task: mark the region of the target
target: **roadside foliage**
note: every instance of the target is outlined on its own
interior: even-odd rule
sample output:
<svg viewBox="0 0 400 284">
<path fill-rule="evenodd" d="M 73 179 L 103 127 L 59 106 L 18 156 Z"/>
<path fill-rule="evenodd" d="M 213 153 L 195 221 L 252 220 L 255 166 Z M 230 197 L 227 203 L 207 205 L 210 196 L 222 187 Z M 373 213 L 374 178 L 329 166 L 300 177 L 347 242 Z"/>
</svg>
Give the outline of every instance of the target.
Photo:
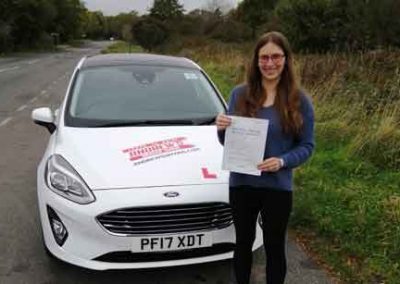
<svg viewBox="0 0 400 284">
<path fill-rule="evenodd" d="M 192 11 L 184 11 L 177 1 L 156 1 L 163 10 L 155 9 L 147 15 L 140 15 L 134 11 L 114 16 L 105 16 L 100 12 L 88 11 L 79 0 L 43 1 L 30 0 L 20 1 L 3 0 L 0 4 L 0 53 L 26 48 L 51 45 L 56 41 L 62 42 L 83 38 L 124 40 L 109 48 L 111 52 L 148 51 L 185 56 L 199 62 L 216 83 L 226 99 L 234 85 L 242 82 L 254 41 L 257 36 L 268 30 L 279 30 L 287 35 L 296 53 L 296 67 L 304 88 L 313 99 L 316 113 L 317 149 L 312 159 L 296 171 L 295 204 L 291 226 L 310 250 L 345 283 L 377 283 L 394 284 L 400 282 L 400 46 L 400 0 L 369 1 L 331 0 L 315 0 L 243 1 L 235 8 L 225 12 L 216 4 Z M 151 33 L 151 25 L 157 26 L 157 32 Z M 60 13 L 60 8 L 70 13 Z"/>
</svg>

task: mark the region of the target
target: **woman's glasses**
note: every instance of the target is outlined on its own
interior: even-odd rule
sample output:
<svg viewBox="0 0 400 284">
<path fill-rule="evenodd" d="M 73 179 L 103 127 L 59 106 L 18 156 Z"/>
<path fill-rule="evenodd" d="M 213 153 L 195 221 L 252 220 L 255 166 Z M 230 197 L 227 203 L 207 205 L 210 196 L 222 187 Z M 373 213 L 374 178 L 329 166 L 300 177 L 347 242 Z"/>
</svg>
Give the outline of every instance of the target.
<svg viewBox="0 0 400 284">
<path fill-rule="evenodd" d="M 282 62 L 286 55 L 277 53 L 276 54 L 266 55 L 260 55 L 259 58 L 259 62 L 262 63 L 266 64 L 270 59 L 274 64 L 278 64 L 282 63 Z"/>
</svg>

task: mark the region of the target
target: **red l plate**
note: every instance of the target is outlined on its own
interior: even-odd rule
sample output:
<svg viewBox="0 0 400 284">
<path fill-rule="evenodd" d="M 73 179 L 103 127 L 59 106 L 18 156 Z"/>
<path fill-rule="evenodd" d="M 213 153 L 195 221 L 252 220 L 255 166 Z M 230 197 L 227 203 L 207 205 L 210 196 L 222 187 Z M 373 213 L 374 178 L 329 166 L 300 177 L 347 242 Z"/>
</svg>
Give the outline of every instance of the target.
<svg viewBox="0 0 400 284">
<path fill-rule="evenodd" d="M 215 174 L 210 173 L 207 168 L 202 168 L 202 173 L 204 178 L 207 179 L 216 179 L 217 177 L 217 175 Z"/>
</svg>

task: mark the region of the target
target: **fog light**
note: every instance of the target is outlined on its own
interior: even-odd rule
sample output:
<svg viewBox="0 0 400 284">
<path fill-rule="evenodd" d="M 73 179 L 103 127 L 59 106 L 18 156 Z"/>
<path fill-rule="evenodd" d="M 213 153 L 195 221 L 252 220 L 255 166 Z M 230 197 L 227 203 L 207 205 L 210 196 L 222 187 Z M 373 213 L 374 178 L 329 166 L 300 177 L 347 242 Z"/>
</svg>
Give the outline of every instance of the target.
<svg viewBox="0 0 400 284">
<path fill-rule="evenodd" d="M 47 206 L 47 210 L 51 228 L 55 240 L 59 246 L 62 246 L 65 242 L 68 236 L 68 234 L 67 230 L 65 226 L 54 210 L 49 206 Z"/>
</svg>

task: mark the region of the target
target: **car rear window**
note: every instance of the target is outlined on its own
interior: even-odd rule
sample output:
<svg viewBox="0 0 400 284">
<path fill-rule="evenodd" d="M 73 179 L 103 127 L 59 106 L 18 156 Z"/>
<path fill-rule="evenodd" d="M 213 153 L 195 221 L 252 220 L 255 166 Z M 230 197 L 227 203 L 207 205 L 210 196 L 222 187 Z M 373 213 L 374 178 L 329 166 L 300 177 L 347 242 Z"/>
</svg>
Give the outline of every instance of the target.
<svg viewBox="0 0 400 284">
<path fill-rule="evenodd" d="M 187 120 L 214 116 L 224 111 L 224 106 L 211 84 L 200 70 L 174 67 L 136 66 L 113 66 L 89 68 L 80 71 L 75 79 L 67 107 L 67 125 L 76 126 L 89 126 L 110 121 L 140 121 Z"/>
</svg>

